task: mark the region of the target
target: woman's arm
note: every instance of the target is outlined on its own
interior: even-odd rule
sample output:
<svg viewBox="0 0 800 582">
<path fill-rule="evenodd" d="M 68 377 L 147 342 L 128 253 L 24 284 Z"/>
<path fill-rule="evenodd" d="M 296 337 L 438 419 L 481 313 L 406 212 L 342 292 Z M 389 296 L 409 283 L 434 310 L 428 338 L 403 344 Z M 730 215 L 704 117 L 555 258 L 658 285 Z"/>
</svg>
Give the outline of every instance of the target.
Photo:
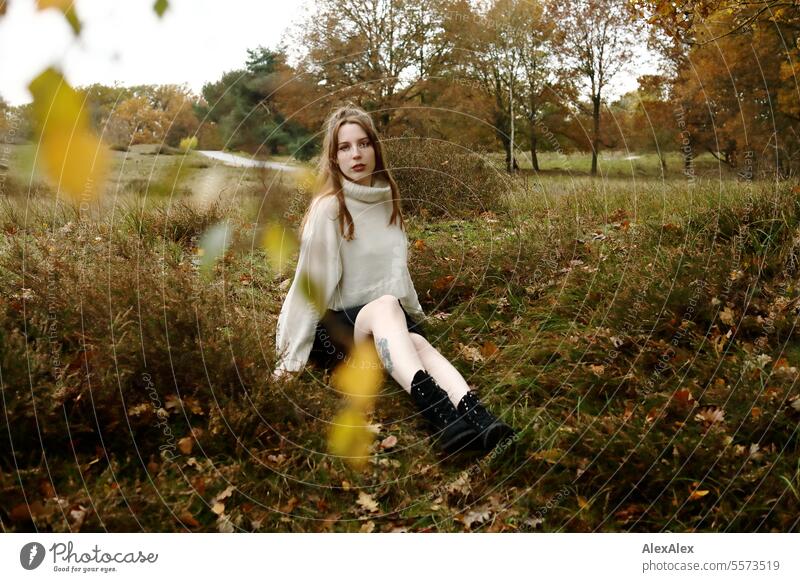
<svg viewBox="0 0 800 582">
<path fill-rule="evenodd" d="M 327 196 L 315 200 L 303 233 L 297 266 L 294 278 L 281 310 L 276 329 L 276 351 L 278 359 L 275 372 L 280 375 L 287 371 L 299 371 L 305 366 L 312 348 L 316 326 L 322 315 L 309 298 L 316 288 L 320 306 L 327 307 L 341 278 L 342 270 L 339 248 L 341 240 L 337 224 L 338 202 L 336 198 Z M 309 279 L 314 287 L 307 285 Z M 308 281 L 303 275 L 308 274 Z"/>
</svg>

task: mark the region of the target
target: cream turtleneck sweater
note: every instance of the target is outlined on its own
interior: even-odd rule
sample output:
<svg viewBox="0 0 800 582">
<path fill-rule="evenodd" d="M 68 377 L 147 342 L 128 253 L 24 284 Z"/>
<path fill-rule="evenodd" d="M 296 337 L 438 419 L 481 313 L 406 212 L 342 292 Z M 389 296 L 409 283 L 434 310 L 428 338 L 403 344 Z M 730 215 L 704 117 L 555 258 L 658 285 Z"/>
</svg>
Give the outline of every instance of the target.
<svg viewBox="0 0 800 582">
<path fill-rule="evenodd" d="M 354 221 L 354 239 L 348 242 L 340 235 L 338 223 L 338 202 L 334 196 L 326 196 L 313 200 L 309 216 L 304 229 L 295 276 L 279 315 L 276 331 L 277 370 L 298 371 L 305 366 L 313 345 L 315 330 L 321 316 L 304 296 L 299 286 L 299 274 L 306 269 L 321 289 L 328 309 L 340 310 L 368 303 L 385 294 L 395 295 L 414 320 L 420 321 L 424 316 L 407 265 L 408 239 L 397 223 L 389 225 L 392 209 L 391 188 L 385 180 L 376 177 L 373 186 L 365 186 L 343 179 L 344 201 Z"/>
</svg>

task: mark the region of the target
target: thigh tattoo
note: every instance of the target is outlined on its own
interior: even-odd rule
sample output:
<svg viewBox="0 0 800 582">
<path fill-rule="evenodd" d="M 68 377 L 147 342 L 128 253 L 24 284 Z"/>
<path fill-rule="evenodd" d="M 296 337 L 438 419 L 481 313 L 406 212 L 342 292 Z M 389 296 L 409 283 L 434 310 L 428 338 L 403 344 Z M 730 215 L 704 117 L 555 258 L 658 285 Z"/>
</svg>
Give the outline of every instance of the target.
<svg viewBox="0 0 800 582">
<path fill-rule="evenodd" d="M 387 371 L 387 373 L 391 373 L 393 369 L 393 365 L 391 359 L 388 347 L 388 338 L 380 338 L 377 342 L 378 349 L 380 357 Z"/>
</svg>

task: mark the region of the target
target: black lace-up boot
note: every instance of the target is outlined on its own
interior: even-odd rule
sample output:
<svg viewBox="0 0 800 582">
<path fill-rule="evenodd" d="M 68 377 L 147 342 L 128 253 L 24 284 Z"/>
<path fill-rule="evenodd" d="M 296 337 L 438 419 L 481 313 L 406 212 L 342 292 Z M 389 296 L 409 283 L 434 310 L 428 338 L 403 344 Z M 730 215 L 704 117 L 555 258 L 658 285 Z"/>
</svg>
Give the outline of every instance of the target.
<svg viewBox="0 0 800 582">
<path fill-rule="evenodd" d="M 457 407 L 458 413 L 479 433 L 479 441 L 485 451 L 490 451 L 501 442 L 513 438 L 516 433 L 512 428 L 488 412 L 474 393 L 470 391 L 462 397 Z"/>
<path fill-rule="evenodd" d="M 423 415 L 430 423 L 436 431 L 438 445 L 448 454 L 463 450 L 471 450 L 481 447 L 481 440 L 471 424 L 459 416 L 458 412 L 446 393 L 425 370 L 419 370 L 412 381 L 411 392 L 412 399 Z"/>
</svg>

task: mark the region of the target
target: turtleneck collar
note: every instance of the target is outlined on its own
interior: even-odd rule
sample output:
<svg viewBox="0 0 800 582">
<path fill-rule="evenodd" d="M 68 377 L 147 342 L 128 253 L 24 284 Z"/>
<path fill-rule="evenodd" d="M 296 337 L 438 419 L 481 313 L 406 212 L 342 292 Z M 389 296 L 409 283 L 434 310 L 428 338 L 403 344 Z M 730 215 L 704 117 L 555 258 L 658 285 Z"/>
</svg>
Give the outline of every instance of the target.
<svg viewBox="0 0 800 582">
<path fill-rule="evenodd" d="M 342 177 L 342 186 L 345 197 L 353 198 L 362 202 L 371 203 L 383 201 L 391 197 L 391 188 L 388 182 L 382 177 L 376 176 L 373 181 L 374 186 L 365 186 L 351 181 Z"/>
</svg>

